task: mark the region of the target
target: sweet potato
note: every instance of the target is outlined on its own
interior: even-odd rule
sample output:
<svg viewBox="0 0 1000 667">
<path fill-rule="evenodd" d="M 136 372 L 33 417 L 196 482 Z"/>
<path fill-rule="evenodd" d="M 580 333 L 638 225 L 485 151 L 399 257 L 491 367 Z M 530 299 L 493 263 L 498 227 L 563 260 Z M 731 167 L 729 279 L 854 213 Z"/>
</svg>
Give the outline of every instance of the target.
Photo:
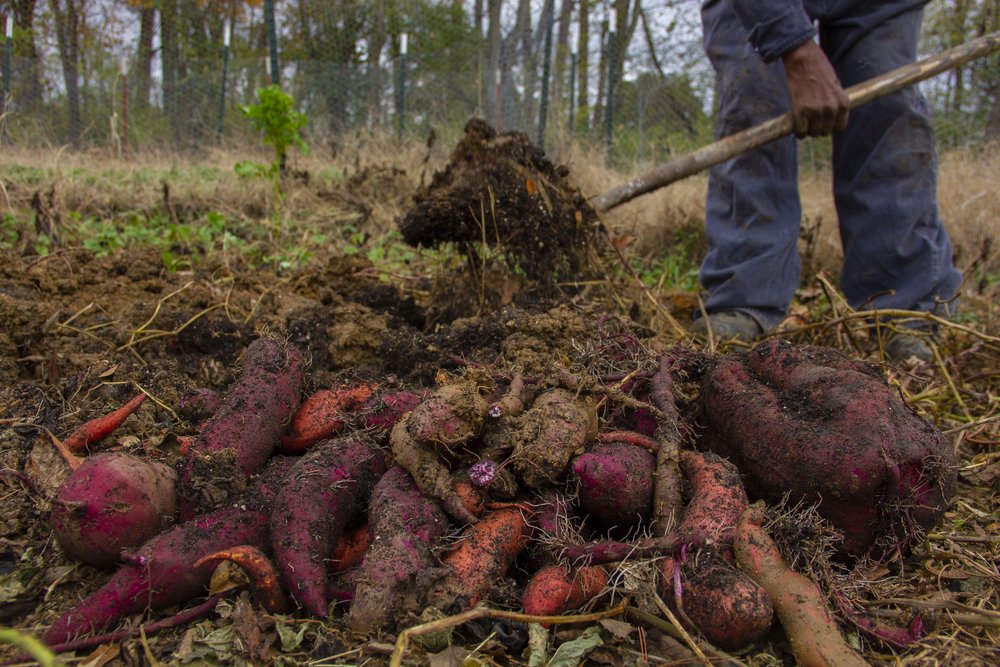
<svg viewBox="0 0 1000 667">
<path fill-rule="evenodd" d="M 607 526 L 629 527 L 649 519 L 652 510 L 655 456 L 641 447 L 624 443 L 599 444 L 590 451 L 575 458 L 572 463 L 572 469 L 578 481 L 578 499 L 581 509 L 595 520 Z"/>
<path fill-rule="evenodd" d="M 681 593 L 675 590 L 674 559 L 670 558 L 661 561 L 661 595 L 668 600 L 679 600 L 684 613 L 710 643 L 726 650 L 739 649 L 761 638 L 770 628 L 773 618 L 773 605 L 765 590 L 727 561 L 721 554 L 719 549 L 710 547 L 688 557 L 680 566 Z"/>
<path fill-rule="evenodd" d="M 126 418 L 139 408 L 146 398 L 146 393 L 140 393 L 121 407 L 107 414 L 89 421 L 79 427 L 61 442 L 68 452 L 77 453 L 105 438 L 122 424 Z"/>
<path fill-rule="evenodd" d="M 879 538 L 896 533 L 903 537 L 912 533 L 911 520 L 927 528 L 939 521 L 955 482 L 955 463 L 952 449 L 943 434 L 909 408 L 873 368 L 830 349 L 794 346 L 782 340 L 765 341 L 745 355 L 726 356 L 703 378 L 702 389 L 705 429 L 701 438 L 703 446 L 732 459 L 746 477 L 745 482 L 752 495 L 775 503 L 788 493 L 791 502 L 819 503 L 819 512 L 845 534 L 842 551 L 853 556 L 867 552 Z"/>
<path fill-rule="evenodd" d="M 269 542 L 268 523 L 271 503 L 288 470 L 285 461 L 277 460 L 255 480 L 253 490 L 237 504 L 214 511 L 169 529 L 146 542 L 137 552 L 126 556 L 124 565 L 113 574 L 107 583 L 60 617 L 44 635 L 44 642 L 51 644 L 63 643 L 79 635 L 102 631 L 128 615 L 184 602 L 206 593 L 213 569 L 207 565 L 195 567 L 195 563 L 204 556 L 240 545 L 249 545 L 264 549 Z"/>
<path fill-rule="evenodd" d="M 63 482 L 52 505 L 50 521 L 56 540 L 66 553 L 78 560 L 98 567 L 109 568 L 118 563 L 122 551 L 134 549 L 159 533 L 173 522 L 177 507 L 176 494 L 177 475 L 173 469 L 164 464 L 121 453 L 102 453 L 90 457 Z"/>
<path fill-rule="evenodd" d="M 738 527 L 735 543 L 735 553 L 740 568 L 765 589 L 773 600 L 776 610 L 790 642 L 793 654 L 800 665 L 813 666 L 862 667 L 867 662 L 848 645 L 839 630 L 832 614 L 816 584 L 804 576 L 793 571 L 787 566 L 773 541 L 762 526 L 764 516 L 762 504 L 755 504 L 744 512 Z"/>
<path fill-rule="evenodd" d="M 189 448 L 188 461 L 181 475 L 182 517 L 189 518 L 198 507 L 212 507 L 229 498 L 229 484 L 239 491 L 242 480 L 231 480 L 232 475 L 250 476 L 260 469 L 272 454 L 278 441 L 299 403 L 303 376 L 303 359 L 295 347 L 278 338 L 260 338 L 249 345 L 242 357 L 243 368 L 239 377 L 227 391 L 221 405 Z"/>
<path fill-rule="evenodd" d="M 368 517 L 368 524 L 372 534 L 372 545 L 362 565 L 355 597 L 348 615 L 348 624 L 353 631 L 370 633 L 393 623 L 403 609 L 419 578 L 436 564 L 432 550 L 448 528 L 447 518 L 436 503 L 422 494 L 409 474 L 398 465 L 392 467 L 377 483 L 372 494 Z"/>
<path fill-rule="evenodd" d="M 423 493 L 441 501 L 446 512 L 460 522 L 471 523 L 476 521 L 475 515 L 467 510 L 454 492 L 453 483 L 447 464 L 447 458 L 450 448 L 467 442 L 478 435 L 483 425 L 489 406 L 474 381 L 465 380 L 438 388 L 394 426 L 390 435 L 390 444 L 396 462 L 410 474 Z"/>
<path fill-rule="evenodd" d="M 397 423 L 408 413 L 428 397 L 429 392 L 422 390 L 410 390 L 402 389 L 395 391 L 386 391 L 373 395 L 359 410 L 363 425 L 378 434 L 388 434 Z"/>
<path fill-rule="evenodd" d="M 270 523 L 275 559 L 285 586 L 296 601 L 309 613 L 324 619 L 328 613 L 325 590 L 328 573 L 326 562 L 345 527 L 354 517 L 365 509 L 373 487 L 385 470 L 385 460 L 381 451 L 358 439 L 328 440 L 314 447 L 296 463 L 275 502 Z"/>
<path fill-rule="evenodd" d="M 544 392 L 535 398 L 529 410 L 522 415 L 519 437 L 512 454 L 512 467 L 526 487 L 537 490 L 562 480 L 573 455 L 582 453 L 587 444 L 595 437 L 597 429 L 597 416 L 593 404 L 587 396 L 578 396 L 563 388 L 554 388 Z"/>
<path fill-rule="evenodd" d="M 683 517 L 676 533 L 682 543 L 711 544 L 721 547 L 723 554 L 731 561 L 731 547 L 736 527 L 743 511 L 749 504 L 738 470 L 730 462 L 714 454 L 689 451 L 681 451 L 680 456 L 681 469 L 691 486 L 691 497 L 684 511 Z"/>
<path fill-rule="evenodd" d="M 329 570 L 331 574 L 341 572 L 359 566 L 371 546 L 371 533 L 368 525 L 364 524 L 354 529 L 342 531 L 340 538 L 336 542 L 329 558 Z"/>
<path fill-rule="evenodd" d="M 329 389 L 321 389 L 305 399 L 294 415 L 287 433 L 280 440 L 278 449 L 282 454 L 295 455 L 303 454 L 314 443 L 340 433 L 346 427 L 350 413 L 361 407 L 372 395 L 375 389 L 373 385 L 365 383 L 345 385 Z"/>
<path fill-rule="evenodd" d="M 213 415 L 218 410 L 222 403 L 223 397 L 218 391 L 208 388 L 197 388 L 185 392 L 179 399 L 176 410 L 178 415 L 192 424 L 199 425 Z"/>
<path fill-rule="evenodd" d="M 477 523 L 467 527 L 463 536 L 457 547 L 444 558 L 445 573 L 432 587 L 431 600 L 433 605 L 442 610 L 449 611 L 455 608 L 470 608 L 487 595 L 492 585 L 504 577 L 517 556 L 526 545 L 528 534 L 526 522 L 517 508 L 495 510 L 483 515 Z"/>
<path fill-rule="evenodd" d="M 240 545 L 235 547 L 211 553 L 197 560 L 194 564 L 195 569 L 207 565 L 217 565 L 224 561 L 231 562 L 243 570 L 249 578 L 253 594 L 266 610 L 272 613 L 283 613 L 287 611 L 288 601 L 281 587 L 274 565 L 260 548 L 248 545 Z"/>
<path fill-rule="evenodd" d="M 608 573 L 600 566 L 586 566 L 578 568 L 571 568 L 560 564 L 544 566 L 531 578 L 524 590 L 522 597 L 522 605 L 525 613 L 533 615 L 556 616 L 581 607 L 601 593 L 608 584 Z"/>
</svg>

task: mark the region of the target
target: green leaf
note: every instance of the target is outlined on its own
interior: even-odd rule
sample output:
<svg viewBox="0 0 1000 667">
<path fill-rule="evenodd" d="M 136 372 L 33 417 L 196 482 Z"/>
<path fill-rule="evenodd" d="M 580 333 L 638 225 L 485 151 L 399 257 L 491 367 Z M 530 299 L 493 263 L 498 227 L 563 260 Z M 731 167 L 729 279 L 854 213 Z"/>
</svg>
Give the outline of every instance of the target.
<svg viewBox="0 0 1000 667">
<path fill-rule="evenodd" d="M 291 625 L 279 619 L 275 625 L 282 646 L 282 650 L 288 652 L 296 650 L 302 643 L 307 628 L 305 624 L 299 625 Z"/>
<path fill-rule="evenodd" d="M 561 644 L 557 649 L 547 664 L 547 667 L 577 667 L 585 655 L 595 648 L 602 645 L 603 641 L 600 636 L 600 632 L 598 626 L 590 626 L 576 639 Z"/>
</svg>

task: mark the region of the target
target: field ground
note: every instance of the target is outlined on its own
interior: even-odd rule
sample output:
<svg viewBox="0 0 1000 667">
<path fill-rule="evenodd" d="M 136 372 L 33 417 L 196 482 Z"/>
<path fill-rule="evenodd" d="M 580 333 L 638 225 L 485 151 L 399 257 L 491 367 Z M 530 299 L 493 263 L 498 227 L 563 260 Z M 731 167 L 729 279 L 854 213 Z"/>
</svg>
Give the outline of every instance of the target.
<svg viewBox="0 0 1000 667">
<path fill-rule="evenodd" d="M 51 494 L 67 473 L 45 433 L 63 437 L 85 420 L 121 404 L 139 387 L 153 399 L 121 428 L 117 446 L 169 448 L 171 438 L 193 432 L 172 410 L 186 389 L 228 386 L 245 345 L 263 330 L 279 333 L 298 346 L 310 361 L 306 390 L 361 377 L 429 387 L 442 369 L 454 372 L 461 359 L 542 374 L 554 360 L 579 366 L 586 354 L 624 331 L 650 349 L 692 344 L 682 333 L 698 303 L 696 273 L 702 241 L 704 178 L 690 178 L 607 215 L 608 235 L 594 237 L 584 281 L 565 280 L 541 291 L 494 246 L 468 258 L 451 246 L 417 250 L 404 242 L 398 226 L 419 187 L 447 164 L 452 146 L 411 144 L 401 148 L 367 136 L 293 161 L 280 203 L 268 181 L 235 176 L 232 165 L 244 155 L 215 152 L 191 160 L 149 156 L 126 164 L 105 155 L 3 149 L 0 167 L 0 467 L 26 473 L 44 494 Z M 959 488 L 942 525 L 924 537 L 909 556 L 859 564 L 847 576 L 852 598 L 875 618 L 903 626 L 919 614 L 926 630 L 918 644 L 895 650 L 865 640 L 848 627 L 849 637 L 872 663 L 973 665 L 1000 663 L 1000 395 L 1000 250 L 994 243 L 1000 228 L 1000 155 L 945 154 L 941 161 L 939 200 L 965 281 L 960 320 L 940 327 L 935 364 L 884 362 L 867 319 L 854 317 L 835 290 L 839 253 L 828 173 L 802 175 L 804 274 L 797 300 L 780 334 L 796 342 L 827 345 L 881 365 L 888 380 L 914 409 L 946 433 L 959 457 Z M 224 603 L 220 614 L 143 640 L 133 637 L 86 664 L 181 663 L 380 664 L 395 636 L 352 638 L 339 623 L 271 616 L 244 603 Z M 13 481 L 0 481 L 0 623 L 39 633 L 73 602 L 102 583 L 106 574 L 71 561 L 53 543 L 47 521 L 47 504 Z M 630 626 L 603 627 L 604 646 L 590 655 L 591 664 L 662 664 L 662 626 L 632 620 Z M 600 155 L 575 147 L 558 157 L 585 196 L 596 195 L 630 176 L 604 167 Z M 467 632 L 452 639 L 474 663 L 450 653 L 436 664 L 511 664 L 501 641 Z M 736 658 L 752 665 L 782 664 L 791 658 L 778 628 Z M 583 626 L 550 633 L 553 644 L 580 638 Z M 692 402 L 697 390 L 685 386 L 680 398 Z M 420 649 L 412 650 L 414 665 L 426 659 Z"/>
</svg>

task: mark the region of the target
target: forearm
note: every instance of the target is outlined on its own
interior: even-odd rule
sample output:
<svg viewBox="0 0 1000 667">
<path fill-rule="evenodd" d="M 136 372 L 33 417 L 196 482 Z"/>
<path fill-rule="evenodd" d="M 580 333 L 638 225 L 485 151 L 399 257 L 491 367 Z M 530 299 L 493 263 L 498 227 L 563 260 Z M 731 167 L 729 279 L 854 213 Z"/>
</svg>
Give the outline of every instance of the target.
<svg viewBox="0 0 1000 667">
<path fill-rule="evenodd" d="M 749 42 L 765 62 L 771 62 L 781 57 L 815 36 L 816 30 L 800 0 L 719 0 L 729 2 L 749 33 Z"/>
</svg>

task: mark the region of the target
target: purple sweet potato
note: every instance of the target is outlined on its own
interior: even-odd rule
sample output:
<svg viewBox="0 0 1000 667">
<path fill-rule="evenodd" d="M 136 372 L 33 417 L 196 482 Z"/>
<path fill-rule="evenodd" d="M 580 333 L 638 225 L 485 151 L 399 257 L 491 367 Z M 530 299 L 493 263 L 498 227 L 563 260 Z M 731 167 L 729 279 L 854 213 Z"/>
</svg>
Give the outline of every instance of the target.
<svg viewBox="0 0 1000 667">
<path fill-rule="evenodd" d="M 248 545 L 266 549 L 269 542 L 269 510 L 277 489 L 281 486 L 289 468 L 284 460 L 276 460 L 257 479 L 252 491 L 236 505 L 214 511 L 172 528 L 148 541 L 136 552 L 127 556 L 126 562 L 105 584 L 59 618 L 44 635 L 44 641 L 49 644 L 63 643 L 81 635 L 103 631 L 128 615 L 181 603 L 205 594 L 214 568 L 208 564 L 198 567 L 193 566 L 197 561 L 210 554 L 241 545 Z"/>
<path fill-rule="evenodd" d="M 90 457 L 65 480 L 52 504 L 50 521 L 57 543 L 73 558 L 98 567 L 109 568 L 120 562 L 121 551 L 134 549 L 159 533 L 173 522 L 177 507 L 176 490 L 177 475 L 173 469 L 164 464 L 121 453 L 102 453 Z"/>
<path fill-rule="evenodd" d="M 388 434 L 397 423 L 409 412 L 427 398 L 428 392 L 421 390 L 410 390 L 403 389 L 395 391 L 386 391 L 378 393 L 372 397 L 358 411 L 363 417 L 363 423 L 365 427 L 379 434 Z"/>
<path fill-rule="evenodd" d="M 722 548 L 722 552 L 730 561 L 734 534 L 742 513 L 748 505 L 748 498 L 737 469 L 732 463 L 714 454 L 689 451 L 681 451 L 680 456 L 680 466 L 691 487 L 691 495 L 676 533 L 681 542 L 686 543 L 717 545 Z"/>
<path fill-rule="evenodd" d="M 240 472 L 247 478 L 260 470 L 271 456 L 299 403 L 302 386 L 304 361 L 297 349 L 283 340 L 271 337 L 255 340 L 242 355 L 242 373 L 229 388 L 220 406 L 189 448 L 188 461 L 181 475 L 181 515 L 187 519 L 200 507 L 210 507 L 228 499 L 228 484 L 239 490 L 241 480 L 228 479 Z"/>
<path fill-rule="evenodd" d="M 372 545 L 363 562 L 355 597 L 348 616 L 348 624 L 353 631 L 371 633 L 392 624 L 406 604 L 407 594 L 411 592 L 419 576 L 436 565 L 432 550 L 448 527 L 447 517 L 437 503 L 422 494 L 409 474 L 398 465 L 392 467 L 377 483 L 373 492 L 369 512 L 369 528 L 372 534 Z"/>
<path fill-rule="evenodd" d="M 599 444 L 590 451 L 575 458 L 572 463 L 572 468 L 578 481 L 578 501 L 583 511 L 601 524 L 627 527 L 649 518 L 652 508 L 655 462 L 655 456 L 646 449 L 627 443 Z"/>
<path fill-rule="evenodd" d="M 940 519 L 955 482 L 954 454 L 944 435 L 910 409 L 872 367 L 832 350 L 798 346 L 775 340 L 761 344 L 746 354 L 725 357 L 702 380 L 702 400 L 705 417 L 702 445 L 732 459 L 740 469 L 751 494 L 775 503 L 787 492 L 792 502 L 819 502 L 819 512 L 845 534 L 842 551 L 854 555 L 865 553 L 881 538 L 895 532 L 902 538 L 912 532 L 912 521 L 929 528 Z"/>
<path fill-rule="evenodd" d="M 285 586 L 295 600 L 310 614 L 324 618 L 328 615 L 326 592 L 328 569 L 326 561 L 330 558 L 337 541 L 351 519 L 365 510 L 374 485 L 385 471 L 385 458 L 381 451 L 358 439 L 341 439 L 320 442 L 296 463 L 275 502 L 270 521 L 275 559 Z"/>
<path fill-rule="evenodd" d="M 198 425 L 215 414 L 222 404 L 223 395 L 211 388 L 196 388 L 185 392 L 179 399 L 176 410 L 178 415 L 192 424 Z"/>
</svg>

